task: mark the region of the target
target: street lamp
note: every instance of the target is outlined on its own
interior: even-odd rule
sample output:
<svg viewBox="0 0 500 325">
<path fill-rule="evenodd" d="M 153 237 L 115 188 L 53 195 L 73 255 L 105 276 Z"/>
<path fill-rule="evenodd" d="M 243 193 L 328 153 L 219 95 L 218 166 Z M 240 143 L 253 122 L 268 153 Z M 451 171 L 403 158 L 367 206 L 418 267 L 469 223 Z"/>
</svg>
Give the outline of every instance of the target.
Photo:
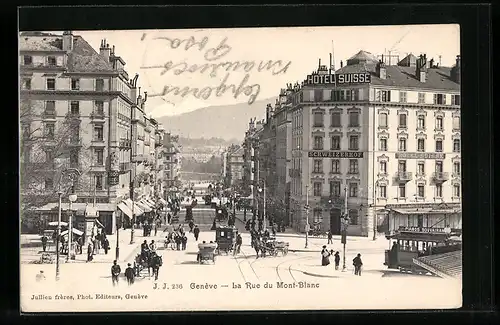
<svg viewBox="0 0 500 325">
<path fill-rule="evenodd" d="M 341 221 L 342 231 L 341 238 L 341 242 L 343 245 L 343 263 L 342 272 L 346 272 L 346 248 L 347 234 L 347 230 L 349 223 L 349 213 L 347 205 L 347 186 L 344 190 L 345 192 L 344 209 L 344 213 Z"/>
<path fill-rule="evenodd" d="M 60 280 L 59 279 L 60 271 L 59 259 L 60 257 L 59 248 L 61 230 L 61 213 L 62 213 L 61 209 L 62 201 L 61 203 L 62 197 L 62 191 L 58 191 L 58 221 L 56 235 L 57 233 L 56 242 L 56 281 Z"/>
<path fill-rule="evenodd" d="M 265 183 L 263 187 L 259 187 L 258 191 L 261 192 L 263 192 L 263 221 L 264 229 L 267 229 L 266 218 L 266 188 Z"/>
<path fill-rule="evenodd" d="M 305 240 L 305 248 L 308 248 L 308 236 L 310 227 L 309 222 L 309 201 L 308 203 L 309 195 L 309 186 L 307 183 L 306 188 L 306 204 L 305 208 L 306 216 L 306 224 L 305 231 L 306 229 Z"/>
<path fill-rule="evenodd" d="M 73 220 L 73 216 L 72 205 L 77 199 L 77 195 L 73 193 L 69 195 L 69 216 L 68 239 L 68 251 L 66 259 L 66 261 L 70 262 L 70 255 L 72 255 L 72 251 L 73 247 L 72 242 Z"/>
</svg>

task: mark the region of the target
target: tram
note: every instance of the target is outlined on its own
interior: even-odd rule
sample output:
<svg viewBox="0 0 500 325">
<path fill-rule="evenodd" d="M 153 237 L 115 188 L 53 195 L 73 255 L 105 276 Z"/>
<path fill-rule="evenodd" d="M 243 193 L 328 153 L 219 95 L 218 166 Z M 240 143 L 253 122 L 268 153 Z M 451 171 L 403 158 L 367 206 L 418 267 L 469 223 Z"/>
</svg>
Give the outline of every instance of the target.
<svg viewBox="0 0 500 325">
<path fill-rule="evenodd" d="M 448 253 L 456 251 L 461 251 L 462 246 L 461 239 L 461 229 L 422 227 L 400 227 L 395 233 L 385 236 L 392 245 L 391 249 L 385 251 L 385 265 L 390 269 L 399 269 L 399 271 L 405 273 L 407 272 L 425 274 L 429 271 L 415 264 L 414 260 L 424 256 L 434 255 Z"/>
</svg>

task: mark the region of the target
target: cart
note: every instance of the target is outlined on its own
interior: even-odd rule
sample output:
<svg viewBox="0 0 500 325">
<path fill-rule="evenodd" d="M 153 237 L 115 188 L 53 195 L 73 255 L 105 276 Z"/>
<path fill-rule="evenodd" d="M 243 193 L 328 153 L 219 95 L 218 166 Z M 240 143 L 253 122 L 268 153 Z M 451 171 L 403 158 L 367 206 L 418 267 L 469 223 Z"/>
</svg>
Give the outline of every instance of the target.
<svg viewBox="0 0 500 325">
<path fill-rule="evenodd" d="M 275 242 L 275 246 L 276 250 L 282 254 L 282 256 L 283 256 L 287 255 L 289 248 L 289 244 L 288 242 L 278 241 L 280 242 Z"/>
<path fill-rule="evenodd" d="M 235 240 L 238 233 L 238 231 L 235 227 L 231 226 L 220 226 L 216 228 L 216 240 L 217 246 L 216 251 L 219 256 L 223 251 L 227 256 L 233 248 L 235 244 Z"/>
<path fill-rule="evenodd" d="M 205 261 L 212 261 L 215 265 L 215 251 L 217 247 L 217 244 L 213 243 L 201 243 L 203 244 L 198 244 L 199 251 L 198 253 L 197 260 L 199 264 L 201 264 Z"/>
</svg>

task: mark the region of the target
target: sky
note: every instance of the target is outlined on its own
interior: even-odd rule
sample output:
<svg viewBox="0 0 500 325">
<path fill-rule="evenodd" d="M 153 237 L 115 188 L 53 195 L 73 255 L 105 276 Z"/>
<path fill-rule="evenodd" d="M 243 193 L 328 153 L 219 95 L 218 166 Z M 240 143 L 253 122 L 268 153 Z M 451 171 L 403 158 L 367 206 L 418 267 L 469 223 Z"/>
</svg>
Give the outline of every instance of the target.
<svg viewBox="0 0 500 325">
<path fill-rule="evenodd" d="M 398 54 L 401 59 L 409 53 L 424 54 L 438 62 L 441 55 L 441 66 L 453 66 L 460 49 L 459 25 L 440 25 L 365 26 L 359 27 L 300 27 L 278 28 L 200 29 L 166 30 L 99 31 L 75 31 L 74 35 L 80 35 L 99 52 L 101 40 L 105 39 L 110 47 L 115 46 L 115 55 L 122 57 L 126 63 L 125 68 L 131 79 L 138 72 L 138 87 L 148 92 L 147 113 L 154 117 L 180 114 L 208 106 L 235 104 L 277 96 L 287 83 L 300 82 L 317 67 L 319 58 L 322 65 L 329 65 L 329 55 L 333 52 L 335 68 L 362 49 L 376 55 L 387 53 Z M 200 89 L 199 99 L 192 92 L 183 97 L 171 91 L 163 94 L 164 86 L 182 88 L 187 87 Z M 236 71 L 226 71 L 226 66 L 213 67 L 220 63 L 254 61 L 254 66 L 242 66 Z M 240 86 L 241 91 L 237 96 L 230 90 L 217 93 L 217 87 L 222 84 Z M 270 60 L 276 63 L 272 69 L 267 70 L 264 65 Z M 185 49 L 191 36 L 195 41 L 190 48 Z M 209 64 L 206 70 L 202 71 L 203 64 Z"/>
</svg>

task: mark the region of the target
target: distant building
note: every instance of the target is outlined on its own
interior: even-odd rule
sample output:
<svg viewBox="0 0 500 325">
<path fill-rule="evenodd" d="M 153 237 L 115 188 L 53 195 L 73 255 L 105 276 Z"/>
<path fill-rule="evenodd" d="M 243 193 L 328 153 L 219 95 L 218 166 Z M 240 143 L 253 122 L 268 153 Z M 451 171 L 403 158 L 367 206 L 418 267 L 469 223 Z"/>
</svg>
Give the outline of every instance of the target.
<svg viewBox="0 0 500 325">
<path fill-rule="evenodd" d="M 243 181 L 244 167 L 244 148 L 238 145 L 233 145 L 228 148 L 224 155 L 225 159 L 225 186 L 230 187 L 237 188 L 241 186 Z"/>
</svg>

